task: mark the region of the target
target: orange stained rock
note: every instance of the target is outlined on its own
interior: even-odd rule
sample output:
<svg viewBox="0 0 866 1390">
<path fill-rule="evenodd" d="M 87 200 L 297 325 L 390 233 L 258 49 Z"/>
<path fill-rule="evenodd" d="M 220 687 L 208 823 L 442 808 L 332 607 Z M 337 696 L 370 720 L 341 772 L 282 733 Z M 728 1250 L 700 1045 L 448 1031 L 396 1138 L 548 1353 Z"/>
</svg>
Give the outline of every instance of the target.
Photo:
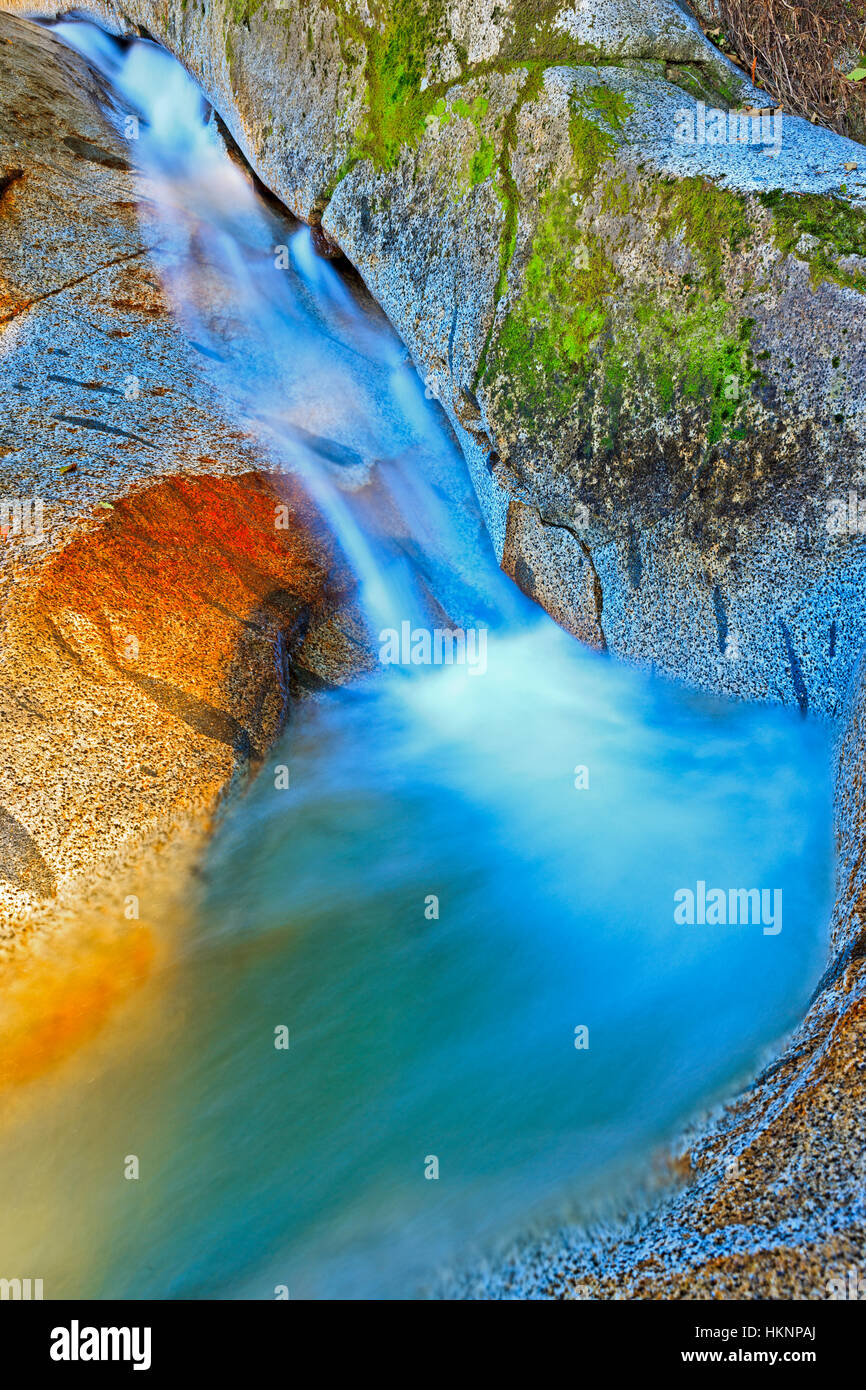
<svg viewBox="0 0 866 1390">
<path fill-rule="evenodd" d="M 332 550 L 318 517 L 294 479 L 252 473 L 234 477 L 173 477 L 116 502 L 100 528 L 68 546 L 50 563 L 39 587 L 48 611 L 57 606 L 91 619 L 108 642 L 108 651 L 123 664 L 141 661 L 149 674 L 169 676 L 179 664 L 185 671 L 184 687 L 206 698 L 213 694 L 235 652 L 238 624 L 255 621 L 256 610 L 275 593 L 289 593 L 312 607 L 321 605 L 333 564 Z M 187 644 L 194 633 L 194 650 Z"/>
<path fill-rule="evenodd" d="M 158 949 L 149 927 L 132 923 L 126 932 L 114 932 L 103 929 L 70 934 L 38 954 L 33 952 L 8 962 L 0 975 L 0 1088 L 30 1082 L 49 1070 L 98 1033 L 116 1006 L 147 979 L 154 965 Z"/>
</svg>

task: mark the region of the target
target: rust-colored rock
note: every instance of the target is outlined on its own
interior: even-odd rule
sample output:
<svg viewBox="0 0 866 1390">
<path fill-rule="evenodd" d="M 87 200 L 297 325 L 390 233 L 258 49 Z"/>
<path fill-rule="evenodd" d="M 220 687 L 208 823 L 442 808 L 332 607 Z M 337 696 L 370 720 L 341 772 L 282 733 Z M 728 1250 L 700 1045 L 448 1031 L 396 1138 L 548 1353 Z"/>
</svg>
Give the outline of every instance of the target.
<svg viewBox="0 0 866 1390">
<path fill-rule="evenodd" d="M 296 481 L 254 473 L 235 478 L 171 478 L 117 501 L 101 525 L 31 570 L 7 601 L 0 650 L 3 696 L 2 773 L 0 777 L 0 904 L 7 930 L 50 900 L 87 899 L 95 876 L 124 878 L 122 866 L 150 845 L 210 812 L 232 777 L 258 764 L 286 719 L 294 670 L 322 685 L 358 665 L 357 624 L 350 611 L 352 585 L 337 573 L 335 550 Z M 322 628 L 344 635 L 330 668 L 322 662 Z"/>
</svg>

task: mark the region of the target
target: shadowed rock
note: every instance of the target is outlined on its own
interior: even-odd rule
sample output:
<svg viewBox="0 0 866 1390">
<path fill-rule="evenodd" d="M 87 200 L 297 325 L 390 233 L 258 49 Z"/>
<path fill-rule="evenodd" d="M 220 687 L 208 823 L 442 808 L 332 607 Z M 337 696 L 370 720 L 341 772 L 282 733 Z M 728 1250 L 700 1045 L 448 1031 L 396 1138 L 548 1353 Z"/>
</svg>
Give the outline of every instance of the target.
<svg viewBox="0 0 866 1390">
<path fill-rule="evenodd" d="M 39 898 L 52 897 L 56 891 L 55 879 L 42 856 L 35 842 L 20 822 L 6 808 L 0 807 L 0 876 L 6 881 Z"/>
</svg>

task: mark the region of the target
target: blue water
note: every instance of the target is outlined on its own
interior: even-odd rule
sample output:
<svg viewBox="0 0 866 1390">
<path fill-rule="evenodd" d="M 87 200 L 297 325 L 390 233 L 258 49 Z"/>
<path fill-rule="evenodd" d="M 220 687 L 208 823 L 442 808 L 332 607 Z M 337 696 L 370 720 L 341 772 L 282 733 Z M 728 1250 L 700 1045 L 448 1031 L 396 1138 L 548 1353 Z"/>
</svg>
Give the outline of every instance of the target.
<svg viewBox="0 0 866 1390">
<path fill-rule="evenodd" d="M 416 1297 L 431 1289 L 441 1271 L 490 1251 L 534 1222 L 584 1218 L 640 1181 L 655 1151 L 685 1123 L 740 1082 L 800 1015 L 823 964 L 831 869 L 827 739 L 822 729 L 786 711 L 699 698 L 584 650 L 520 597 L 495 566 L 454 441 L 387 324 L 311 248 L 306 230 L 282 231 L 225 155 L 195 87 L 149 43 L 120 50 L 91 26 L 62 24 L 56 32 L 94 55 L 122 93 L 147 115 L 140 148 L 163 237 L 163 273 L 180 321 L 207 351 L 202 368 L 258 436 L 264 458 L 300 472 L 331 522 L 361 582 L 374 648 L 380 628 L 429 621 L 428 594 L 456 621 L 485 631 L 485 666 L 390 666 L 344 690 L 300 704 L 256 782 L 230 806 L 209 849 L 186 923 L 163 925 L 173 949 L 123 1024 L 85 1055 L 81 1073 L 43 1088 L 0 1148 L 0 1187 L 17 1194 L 14 1216 L 0 1235 L 0 1267 L 27 1262 L 51 1296 L 189 1298 Z M 673 895 L 696 886 L 781 890 L 782 924 L 678 925 Z M 121 1157 L 139 1156 L 140 1179 L 121 1180 Z M 277 268 L 272 251 L 283 235 L 289 264 Z M 204 264 L 189 251 L 208 229 Z"/>
</svg>

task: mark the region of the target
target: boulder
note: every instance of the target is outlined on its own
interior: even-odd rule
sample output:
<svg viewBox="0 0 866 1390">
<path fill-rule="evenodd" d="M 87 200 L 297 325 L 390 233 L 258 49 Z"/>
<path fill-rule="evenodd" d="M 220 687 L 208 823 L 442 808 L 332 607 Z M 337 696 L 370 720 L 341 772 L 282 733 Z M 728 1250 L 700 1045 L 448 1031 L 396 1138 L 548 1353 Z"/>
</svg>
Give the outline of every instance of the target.
<svg viewBox="0 0 866 1390">
<path fill-rule="evenodd" d="M 196 364 L 197 353 L 170 316 L 136 211 L 133 154 L 102 110 L 113 102 L 90 67 L 40 28 L 0 13 L 0 424 L 3 542 L 0 582 L 0 942 L 17 945 L 38 926 L 52 929 L 103 904 L 114 921 L 149 915 L 146 904 L 130 909 L 134 879 L 159 848 L 181 841 L 196 849 L 226 788 L 261 763 L 287 716 L 292 689 L 345 678 L 362 661 L 350 579 L 321 520 L 295 481 L 266 470 Z"/>
</svg>

